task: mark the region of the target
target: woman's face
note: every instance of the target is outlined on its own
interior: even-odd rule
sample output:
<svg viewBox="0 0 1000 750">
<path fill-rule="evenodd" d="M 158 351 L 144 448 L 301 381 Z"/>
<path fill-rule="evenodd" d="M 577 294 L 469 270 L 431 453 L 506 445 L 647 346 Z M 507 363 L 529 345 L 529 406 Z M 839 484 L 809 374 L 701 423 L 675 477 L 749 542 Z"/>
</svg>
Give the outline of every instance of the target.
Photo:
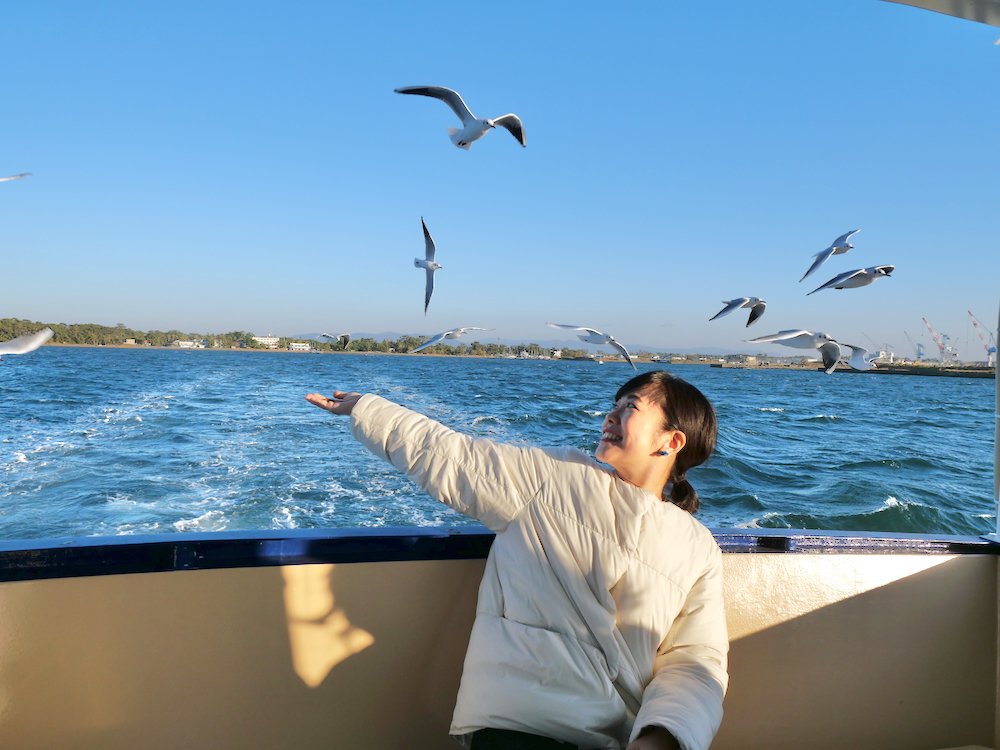
<svg viewBox="0 0 1000 750">
<path fill-rule="evenodd" d="M 648 463 L 660 457 L 654 454 L 666 447 L 669 436 L 663 428 L 666 418 L 663 410 L 653 397 L 651 389 L 645 388 L 637 392 L 626 394 L 614 404 L 613 408 L 603 421 L 601 438 L 596 453 L 596 459 L 612 466 L 623 476 L 631 470 L 644 470 Z"/>
</svg>

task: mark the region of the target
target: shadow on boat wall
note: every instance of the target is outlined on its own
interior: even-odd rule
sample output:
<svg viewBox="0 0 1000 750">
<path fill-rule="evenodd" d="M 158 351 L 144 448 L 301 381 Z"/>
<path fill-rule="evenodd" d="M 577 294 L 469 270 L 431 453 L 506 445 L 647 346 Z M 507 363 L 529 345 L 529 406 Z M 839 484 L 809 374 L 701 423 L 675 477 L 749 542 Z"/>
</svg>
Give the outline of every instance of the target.
<svg viewBox="0 0 1000 750">
<path fill-rule="evenodd" d="M 491 534 L 485 530 L 440 528 L 198 534 L 0 544 L 0 748 L 196 748 L 365 747 L 454 749 L 447 733 Z M 726 606 L 731 640 L 731 684 L 714 750 L 769 748 L 930 749 L 973 745 L 994 748 L 997 737 L 997 547 L 978 537 L 894 535 L 874 538 L 839 532 L 716 531 L 724 556 Z"/>
</svg>

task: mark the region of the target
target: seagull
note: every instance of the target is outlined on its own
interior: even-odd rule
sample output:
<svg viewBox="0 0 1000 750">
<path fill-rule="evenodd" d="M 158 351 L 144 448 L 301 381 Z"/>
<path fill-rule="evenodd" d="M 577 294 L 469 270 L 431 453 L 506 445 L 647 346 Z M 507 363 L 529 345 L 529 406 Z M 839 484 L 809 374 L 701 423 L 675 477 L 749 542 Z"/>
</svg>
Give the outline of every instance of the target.
<svg viewBox="0 0 1000 750">
<path fill-rule="evenodd" d="M 627 350 L 610 335 L 604 334 L 594 329 L 570 325 L 547 323 L 547 325 L 556 328 L 578 331 L 577 335 L 580 340 L 586 342 L 600 345 L 609 344 L 618 350 L 635 370 L 637 370 Z"/>
<path fill-rule="evenodd" d="M 6 342 L 0 343 L 0 362 L 3 355 L 18 354 L 28 353 L 37 349 L 46 343 L 54 334 L 53 330 L 47 327 L 34 333 L 21 336 Z"/>
<path fill-rule="evenodd" d="M 445 339 L 456 339 L 460 336 L 471 330 L 477 330 L 484 331 L 493 329 L 474 327 L 464 327 L 450 330 L 435 335 L 431 339 L 410 351 L 411 354 L 438 343 Z"/>
<path fill-rule="evenodd" d="M 797 329 L 781 331 L 776 334 L 760 337 L 746 342 L 749 343 L 776 343 L 794 348 L 819 350 L 827 374 L 832 373 L 842 355 L 840 344 L 823 332 L 813 333 L 805 330 Z"/>
<path fill-rule="evenodd" d="M 16 175 L 5 177 L 0 178 L 0 182 L 14 180 L 23 178 L 31 176 L 31 173 L 25 173 Z"/>
<path fill-rule="evenodd" d="M 895 270 L 895 265 L 881 265 L 842 273 L 806 295 L 807 296 L 826 288 L 844 289 L 849 288 L 855 288 L 871 284 L 881 277 L 888 277 Z"/>
<path fill-rule="evenodd" d="M 451 141 L 458 147 L 468 150 L 473 142 L 481 138 L 491 129 L 499 125 L 507 129 L 520 143 L 522 147 L 526 146 L 526 138 L 521 120 L 516 114 L 509 114 L 493 119 L 475 117 L 456 91 L 441 86 L 411 86 L 395 89 L 395 93 L 422 95 L 440 99 L 446 103 L 460 119 L 463 126 L 461 130 L 449 127 L 447 129 Z"/>
<path fill-rule="evenodd" d="M 816 259 L 812 265 L 802 278 L 800 282 L 810 275 L 833 255 L 838 254 L 843 254 L 853 249 L 853 245 L 848 242 L 849 238 L 861 230 L 854 230 L 839 237 L 826 249 L 814 255 Z"/>
<path fill-rule="evenodd" d="M 749 319 L 746 326 L 748 327 L 757 321 L 764 314 L 766 307 L 766 302 L 758 297 L 743 297 L 727 301 L 723 301 L 725 308 L 714 316 L 710 321 L 728 314 L 740 308 L 747 307 L 751 308 Z"/>
<path fill-rule="evenodd" d="M 847 364 L 853 369 L 863 371 L 877 368 L 875 363 L 864 358 L 868 351 L 867 349 L 847 344 L 842 344 L 852 350 L 851 356 Z"/>
<path fill-rule="evenodd" d="M 425 304 L 425 316 L 434 288 L 434 272 L 443 267 L 435 262 L 436 246 L 426 226 L 422 217 L 421 218 L 425 240 L 425 259 L 414 258 L 414 263 L 415 267 L 426 269 Z"/>
<path fill-rule="evenodd" d="M 322 333 L 321 336 L 329 339 L 338 341 L 342 345 L 344 349 L 348 346 L 352 339 L 350 333 L 344 333 L 336 336 L 326 333 Z"/>
</svg>

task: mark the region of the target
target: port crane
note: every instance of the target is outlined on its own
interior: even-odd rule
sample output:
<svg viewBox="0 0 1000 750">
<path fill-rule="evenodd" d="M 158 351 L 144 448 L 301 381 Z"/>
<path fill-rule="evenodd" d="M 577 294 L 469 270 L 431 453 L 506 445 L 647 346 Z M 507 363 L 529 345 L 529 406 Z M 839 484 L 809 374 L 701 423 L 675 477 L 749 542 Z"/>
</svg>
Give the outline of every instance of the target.
<svg viewBox="0 0 1000 750">
<path fill-rule="evenodd" d="M 983 343 L 988 356 L 988 366 L 993 367 L 995 363 L 996 347 L 996 341 L 991 331 L 989 334 L 989 341 L 983 333 L 984 328 L 971 311 L 967 312 L 971 318 L 972 324 Z"/>
<path fill-rule="evenodd" d="M 924 345 L 921 343 L 915 342 L 909 334 L 904 330 L 904 334 L 913 349 L 915 353 L 915 360 L 919 360 L 924 354 Z"/>
<path fill-rule="evenodd" d="M 950 344 L 950 337 L 946 334 L 938 334 L 925 317 L 923 320 L 940 352 L 940 360 L 942 364 L 947 364 L 954 361 L 957 357 L 956 351 Z"/>
</svg>

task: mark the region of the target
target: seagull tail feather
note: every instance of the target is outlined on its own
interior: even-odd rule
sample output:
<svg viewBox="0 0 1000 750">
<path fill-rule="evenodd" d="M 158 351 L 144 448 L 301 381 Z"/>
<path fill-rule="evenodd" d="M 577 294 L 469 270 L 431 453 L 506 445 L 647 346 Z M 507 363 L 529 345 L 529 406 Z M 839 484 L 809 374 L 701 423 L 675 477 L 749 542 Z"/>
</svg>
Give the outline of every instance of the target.
<svg viewBox="0 0 1000 750">
<path fill-rule="evenodd" d="M 446 127 L 449 137 L 453 144 L 466 150 L 470 149 L 472 143 L 460 143 L 459 133 L 461 132 L 460 130 L 452 127 Z"/>
</svg>

